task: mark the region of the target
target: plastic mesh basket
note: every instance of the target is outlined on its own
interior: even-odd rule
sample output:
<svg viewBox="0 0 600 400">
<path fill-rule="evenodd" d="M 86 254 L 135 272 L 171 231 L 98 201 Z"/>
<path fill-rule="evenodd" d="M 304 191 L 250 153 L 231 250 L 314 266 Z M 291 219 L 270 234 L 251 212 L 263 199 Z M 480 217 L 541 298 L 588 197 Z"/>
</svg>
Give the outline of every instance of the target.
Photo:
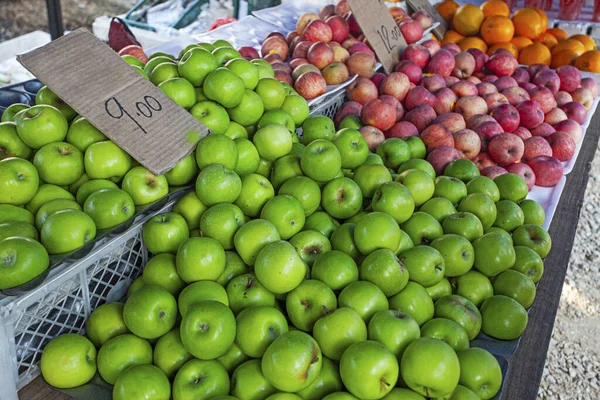
<svg viewBox="0 0 600 400">
<path fill-rule="evenodd" d="M 132 281 L 140 275 L 148 259 L 148 254 L 142 239 L 142 228 L 144 223 L 154 215 L 171 210 L 176 199 L 171 199 L 163 208 L 140 218 L 124 233 L 106 242 L 82 259 L 74 263 L 59 274 L 32 291 L 17 297 L 8 297 L 0 299 L 0 375 L 0 399 L 5 400 L 17 399 L 17 391 L 41 373 L 38 366 L 44 346 L 53 338 L 61 334 L 72 332 L 79 333 L 84 330 L 87 318 L 96 307 L 108 301 L 117 301 L 123 297 Z"/>
<path fill-rule="evenodd" d="M 346 97 L 346 90 L 340 90 L 330 97 L 326 98 L 321 102 L 311 107 L 310 116 L 322 115 L 333 119 L 338 109 L 344 104 Z"/>
</svg>

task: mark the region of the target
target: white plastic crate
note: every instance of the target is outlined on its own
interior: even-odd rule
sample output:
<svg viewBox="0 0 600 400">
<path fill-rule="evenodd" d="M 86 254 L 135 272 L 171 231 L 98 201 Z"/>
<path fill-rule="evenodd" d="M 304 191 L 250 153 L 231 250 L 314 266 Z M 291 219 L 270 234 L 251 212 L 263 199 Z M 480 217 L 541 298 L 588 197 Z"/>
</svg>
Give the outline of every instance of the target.
<svg viewBox="0 0 600 400">
<path fill-rule="evenodd" d="M 337 111 L 344 103 L 346 99 L 346 90 L 341 90 L 330 96 L 324 97 L 321 102 L 315 104 L 310 107 L 311 111 L 310 112 L 310 116 L 323 115 L 333 119 Z"/>
<path fill-rule="evenodd" d="M 142 228 L 144 223 L 153 216 L 171 210 L 178 196 L 173 197 L 159 210 L 139 216 L 127 231 L 98 245 L 95 249 L 83 258 L 74 262 L 34 290 L 20 296 L 0 298 L 0 400 L 18 400 L 17 391 L 39 375 L 39 363 L 43 349 L 52 338 L 64 333 L 82 333 L 85 328 L 85 322 L 93 310 L 103 303 L 117 301 L 125 295 L 129 286 L 141 273 L 148 259 L 148 253 L 142 239 Z"/>
</svg>

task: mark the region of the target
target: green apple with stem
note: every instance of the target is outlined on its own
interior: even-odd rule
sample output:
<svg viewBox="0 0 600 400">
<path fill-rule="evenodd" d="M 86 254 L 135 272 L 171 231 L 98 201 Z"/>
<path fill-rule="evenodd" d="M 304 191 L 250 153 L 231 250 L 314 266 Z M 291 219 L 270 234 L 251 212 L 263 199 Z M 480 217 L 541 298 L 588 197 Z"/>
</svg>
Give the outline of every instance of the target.
<svg viewBox="0 0 600 400">
<path fill-rule="evenodd" d="M 147 249 L 153 254 L 168 253 L 175 254 L 181 244 L 189 238 L 189 229 L 185 220 L 182 216 L 174 212 L 169 212 L 153 216 L 144 226 L 142 232 L 142 236 Z"/>
<path fill-rule="evenodd" d="M 225 108 L 221 105 L 214 101 L 207 100 L 197 102 L 190 110 L 190 114 L 208 127 L 213 134 L 226 134 L 230 122 L 230 118 Z"/>
<path fill-rule="evenodd" d="M 245 215 L 252 217 L 258 217 L 263 207 L 269 200 L 273 198 L 275 194 L 274 189 L 270 181 L 265 177 L 256 173 L 252 173 L 241 177 L 242 187 L 239 195 L 234 204 L 239 207 Z"/>
<path fill-rule="evenodd" d="M 170 383 L 164 372 L 154 365 L 136 365 L 124 371 L 116 380 L 112 395 L 114 400 L 125 400 L 135 398 L 147 398 L 151 396 L 156 399 L 165 400 L 170 399 L 171 391 Z"/>
<path fill-rule="evenodd" d="M 376 341 L 381 343 L 394 354 L 399 362 L 407 346 L 413 341 L 419 338 L 421 335 L 419 326 L 415 319 L 409 315 L 398 310 L 386 310 L 377 312 L 370 321 L 368 327 L 368 339 Z"/>
<path fill-rule="evenodd" d="M 58 96 L 47 86 L 43 86 L 37 93 L 35 98 L 36 102 L 36 105 L 49 105 L 54 107 L 60 111 L 63 114 L 67 121 L 71 121 L 77 116 L 77 112 Z"/>
<path fill-rule="evenodd" d="M 526 309 L 532 305 L 536 294 L 536 287 L 532 280 L 527 276 L 513 269 L 509 269 L 494 277 L 493 283 L 494 294 L 510 297 L 517 301 Z"/>
<path fill-rule="evenodd" d="M 195 87 L 187 79 L 179 77 L 175 77 L 161 82 L 158 86 L 171 100 L 184 109 L 189 110 L 197 103 Z"/>
<path fill-rule="evenodd" d="M 46 270 L 49 266 L 49 258 L 48 253 L 44 247 L 38 242 L 30 238 L 18 237 L 13 236 L 0 240 L 0 278 L 0 289 L 9 289 L 23 284 L 33 279 Z"/>
<path fill-rule="evenodd" d="M 274 306 L 275 302 L 275 295 L 266 289 L 259 281 L 254 274 L 246 273 L 233 278 L 228 284 L 226 289 L 229 302 L 229 306 L 236 315 L 242 310 L 252 306 Z"/>
<path fill-rule="evenodd" d="M 67 333 L 58 336 L 51 340 L 44 348 L 41 359 L 40 368 L 45 381 L 49 384 L 56 388 L 63 389 L 68 389 L 83 385 L 90 381 L 96 373 L 97 368 L 96 363 L 97 351 L 92 342 L 83 336 L 72 333 Z"/>
<path fill-rule="evenodd" d="M 313 328 L 313 336 L 326 357 L 339 361 L 346 349 L 352 344 L 363 341 L 367 339 L 367 327 L 362 317 L 353 309 L 349 307 L 341 307 L 323 317 L 317 320 Z"/>
<path fill-rule="evenodd" d="M 251 141 L 247 139 L 243 138 L 239 138 L 234 140 L 238 151 L 238 159 L 237 164 L 234 170 L 238 175 L 242 176 L 250 174 L 255 173 L 259 166 L 260 162 L 260 156 L 257 149 Z"/>
<path fill-rule="evenodd" d="M 117 189 L 101 189 L 91 194 L 85 201 L 83 209 L 94 221 L 98 229 L 108 229 L 116 226 L 130 219 L 135 213 L 135 203 L 129 194 L 123 190 Z"/>
<path fill-rule="evenodd" d="M 286 332 L 288 332 L 288 324 L 284 315 L 274 307 L 270 306 L 251 306 L 241 311 L 236 318 L 236 343 L 244 354 L 253 358 L 261 358 L 273 341 Z"/>
<path fill-rule="evenodd" d="M 247 265 L 243 261 L 239 255 L 233 251 L 226 251 L 226 265 L 224 270 L 216 281 L 220 286 L 226 287 L 231 280 L 236 277 L 243 274 L 248 273 L 249 269 Z"/>
<path fill-rule="evenodd" d="M 269 221 L 262 219 L 255 219 L 244 224 L 236 233 L 234 237 L 234 247 L 246 265 L 254 266 L 257 256 L 266 245 L 279 241 L 280 237 L 276 227 Z"/>
<path fill-rule="evenodd" d="M 299 398 L 307 400 L 318 400 L 324 398 L 327 394 L 344 389 L 341 378 L 337 365 L 329 359 L 325 357 L 323 359 L 321 371 L 316 380 L 306 388 L 297 393 Z"/>
<path fill-rule="evenodd" d="M 472 268 L 474 261 L 474 250 L 471 242 L 462 236 L 454 234 L 446 234 L 434 240 L 430 245 L 432 247 L 439 251 L 444 260 L 445 269 L 444 276 L 449 277 L 453 277 L 460 276 L 466 273 Z"/>
<path fill-rule="evenodd" d="M 394 181 L 401 183 L 410 191 L 416 206 L 420 206 L 430 199 L 433 195 L 435 190 L 435 184 L 428 172 L 418 169 L 408 169 L 398 174 Z"/>
<path fill-rule="evenodd" d="M 273 161 L 289 153 L 292 148 L 292 137 L 287 129 L 284 125 L 276 124 L 269 124 L 257 130 L 253 137 L 253 142 L 262 158 L 269 161 Z"/>
<path fill-rule="evenodd" d="M 212 281 L 198 281 L 186 286 L 181 292 L 178 297 L 178 308 L 181 315 L 184 316 L 195 304 L 205 300 L 212 300 L 220 302 L 227 306 L 229 305 L 228 297 L 225 288 L 216 282 Z"/>
<path fill-rule="evenodd" d="M 42 146 L 36 153 L 32 162 L 36 168 L 41 179 L 48 183 L 60 186 L 70 185 L 82 176 L 84 172 L 83 154 L 74 146 L 68 143 L 62 142 L 55 142 Z"/>
<path fill-rule="evenodd" d="M 373 212 L 366 215 L 357 222 L 354 233 L 354 239 L 357 247 L 361 254 L 367 255 L 378 249 L 388 249 L 394 251 L 398 248 L 401 237 L 400 229 L 396 221 L 390 215 L 379 212 Z"/>
<path fill-rule="evenodd" d="M 296 288 L 303 281 L 307 274 L 307 265 L 298 254 L 293 245 L 283 239 L 264 245 L 256 257 L 254 265 L 255 273 L 262 285 L 273 293 L 280 294 L 289 292 Z"/>
<path fill-rule="evenodd" d="M 340 172 L 341 166 L 341 156 L 339 151 L 335 145 L 329 141 L 321 139 L 317 139 L 307 145 L 302 154 L 301 159 L 302 170 L 306 176 L 318 182 L 327 182 L 333 179 Z"/>
<path fill-rule="evenodd" d="M 123 321 L 123 313 L 124 303 L 115 302 L 113 303 L 106 303 L 101 305 L 94 310 L 86 322 L 86 333 L 91 342 L 98 348 L 102 347 L 104 343 L 113 338 L 130 332 Z"/>
<path fill-rule="evenodd" d="M 200 201 L 209 207 L 219 203 L 231 203 L 235 202 L 241 192 L 242 186 L 242 182 L 239 176 L 231 169 L 219 164 L 212 164 L 201 170 L 195 183 L 196 193 Z"/>
<path fill-rule="evenodd" d="M 456 205 L 459 204 L 461 200 L 467 196 L 467 189 L 465 183 L 459 179 L 454 177 L 446 176 L 438 176 L 435 180 L 435 188 L 434 192 L 433 197 L 442 197 L 446 198 Z"/>
<path fill-rule="evenodd" d="M 443 278 L 445 270 L 445 263 L 442 254 L 434 247 L 422 245 L 418 245 L 402 252 L 398 255 L 399 260 L 406 268 L 410 280 L 418 283 L 424 287 L 432 286 L 438 283 Z"/>
<path fill-rule="evenodd" d="M 469 337 L 469 340 L 473 340 L 481 330 L 482 320 L 481 314 L 477 306 L 468 299 L 458 295 L 450 295 L 438 299 L 435 304 L 435 317 L 442 318 L 447 318 L 452 320 L 462 326 L 466 331 Z"/>
<path fill-rule="evenodd" d="M 353 179 L 358 185 L 362 192 L 364 197 L 369 198 L 373 197 L 377 189 L 384 183 L 393 181 L 390 171 L 382 164 L 370 164 L 364 163 L 355 169 Z"/>
<path fill-rule="evenodd" d="M 341 177 L 332 180 L 323 187 L 321 198 L 321 204 L 325 211 L 331 216 L 338 219 L 346 219 L 351 217 L 357 213 L 362 207 L 362 193 L 360 188 L 351 178 Z M 382 210 L 374 210 L 377 211 L 384 211 Z"/>
<path fill-rule="evenodd" d="M 444 220 L 449 216 L 457 213 L 455 206 L 447 199 L 443 197 L 435 197 L 425 202 L 419 209 L 419 211 L 429 214 L 435 218 L 439 223 L 443 223 Z"/>
<path fill-rule="evenodd" d="M 451 215 L 445 218 L 442 224 L 442 227 L 445 234 L 452 234 L 459 235 L 469 241 L 473 241 L 483 236 L 484 232 L 482 224 L 479 218 L 474 214 L 470 212 L 460 212 Z"/>
<path fill-rule="evenodd" d="M 409 281 L 405 288 L 397 294 L 389 299 L 389 305 L 391 309 L 396 309 L 409 315 L 415 319 L 420 326 L 433 317 L 434 313 L 434 304 L 428 293 L 423 286 L 413 281 Z"/>
<path fill-rule="evenodd" d="M 222 246 L 217 240 L 207 237 L 194 237 L 186 240 L 180 245 L 177 251 L 176 258 L 177 271 L 182 280 L 188 283 L 205 280 L 216 280 L 225 269 L 226 259 L 225 252 Z"/>
<path fill-rule="evenodd" d="M 452 320 L 445 318 L 433 318 L 424 324 L 421 328 L 421 337 L 427 337 L 444 341 L 456 351 L 464 350 L 469 348 L 469 337 L 465 329 L 460 325 Z"/>
<path fill-rule="evenodd" d="M 407 285 L 409 278 L 409 271 L 403 261 L 397 257 L 393 250 L 385 249 L 378 249 L 368 255 L 360 265 L 359 272 L 361 280 L 370 282 L 376 285 L 382 290 L 386 297 L 390 297 L 401 291 Z"/>
<path fill-rule="evenodd" d="M 318 280 L 324 283 L 330 288 L 335 291 L 340 291 L 353 282 L 357 281 L 359 276 L 359 271 L 355 261 L 347 254 L 341 251 L 334 249 L 320 255 L 315 261 L 311 269 L 311 278 Z"/>
<path fill-rule="evenodd" d="M 321 139 L 331 141 L 336 133 L 333 121 L 328 117 L 321 115 L 308 117 L 302 124 L 302 144 L 307 145 L 315 140 Z"/>
<path fill-rule="evenodd" d="M 358 281 L 350 284 L 343 289 L 338 298 L 338 303 L 339 307 L 349 307 L 354 309 L 363 319 L 367 324 L 372 317 L 376 312 L 389 309 L 389 303 L 383 291 L 373 283 L 365 281 Z"/>
<path fill-rule="evenodd" d="M 32 149 L 23 142 L 17 133 L 16 124 L 12 122 L 0 122 L 0 160 L 11 157 L 17 157 L 25 159 L 29 159 L 32 154 Z"/>
<path fill-rule="evenodd" d="M 85 171 L 91 179 L 108 179 L 112 181 L 119 182 L 132 167 L 132 159 L 130 155 L 116 145 L 114 142 L 107 140 L 107 141 L 92 143 L 86 150 L 84 156 L 84 163 Z"/>
<path fill-rule="evenodd" d="M 512 267 L 515 263 L 516 258 L 515 251 L 510 240 L 504 234 L 497 232 L 492 232 L 484 235 L 473 242 L 473 246 L 475 252 L 474 267 L 481 272 L 489 277 L 494 276 Z"/>
<path fill-rule="evenodd" d="M 470 389 L 482 399 L 491 399 L 498 393 L 502 385 L 502 372 L 499 364 L 497 360 L 491 353 L 484 349 L 475 347 L 473 348 L 465 349 L 457 352 L 460 365 L 460 376 L 459 383 L 464 386 Z"/>
<path fill-rule="evenodd" d="M 369 154 L 369 150 L 367 142 L 359 131 L 355 129 L 343 128 L 336 133 L 332 141 L 337 148 L 341 156 L 342 162 L 341 164 L 342 168 L 348 168 L 353 169 L 358 167 L 365 162 Z"/>
<path fill-rule="evenodd" d="M 203 213 L 200 223 L 200 233 L 204 236 L 217 240 L 225 250 L 231 250 L 234 246 L 233 239 L 236 232 L 245 222 L 245 218 L 240 208 L 233 204 L 227 203 L 219 203 L 211 207 Z"/>
<path fill-rule="evenodd" d="M 543 262 L 539 254 L 530 248 L 525 246 L 514 246 L 515 254 L 515 263 L 511 268 L 526 275 L 536 284 L 542 277 L 544 270 Z"/>
<path fill-rule="evenodd" d="M 221 356 L 226 353 L 234 342 L 236 335 L 236 323 L 234 315 L 230 308 L 219 302 L 211 300 L 205 300 L 194 305 L 185 315 L 182 320 L 180 328 L 181 339 L 184 346 L 193 356 L 202 360 L 210 360 Z"/>
<path fill-rule="evenodd" d="M 178 62 L 178 69 L 179 75 L 189 81 L 194 87 L 201 87 L 208 74 L 219 68 L 219 64 L 215 56 L 210 52 L 201 48 L 192 48 L 183 55 Z"/>
<path fill-rule="evenodd" d="M 315 181 L 305 176 L 295 176 L 285 181 L 278 191 L 278 195 L 290 195 L 297 199 L 303 207 L 305 216 L 307 217 L 313 214 L 319 206 L 321 202 L 321 190 Z"/>
<path fill-rule="evenodd" d="M 415 212 L 407 221 L 402 224 L 402 230 L 408 234 L 412 240 L 414 245 L 427 245 L 436 239 L 442 236 L 444 232 L 443 231 L 442 226 L 435 218 L 428 214 L 423 212 Z"/>
<path fill-rule="evenodd" d="M 408 161 L 411 157 L 411 150 L 409 145 L 401 139 L 397 138 L 388 138 L 381 143 L 377 148 L 376 152 L 382 159 L 386 167 L 396 170 L 404 162 Z"/>
<path fill-rule="evenodd" d="M 96 227 L 94 221 L 88 215 L 81 211 L 70 209 L 54 212 L 47 218 L 41 230 L 40 235 L 41 242 L 48 251 L 49 254 L 61 254 L 71 252 L 80 248 L 86 244 L 94 240 L 96 236 Z"/>
<path fill-rule="evenodd" d="M 331 244 L 327 236 L 316 230 L 304 230 L 293 236 L 289 241 L 294 247 L 302 259 L 309 267 L 313 265 L 319 256 L 331 250 Z"/>
<path fill-rule="evenodd" d="M 217 396 L 223 396 L 228 394 L 230 390 L 230 383 L 229 376 L 225 368 L 217 360 L 201 360 L 193 359 L 186 362 L 177 373 L 173 382 L 173 399 L 184 400 L 190 400 L 202 398 L 217 398 Z"/>
<path fill-rule="evenodd" d="M 14 122 L 16 114 L 21 111 L 30 108 L 30 105 L 21 103 L 14 103 L 10 105 L 3 111 L 0 121 L 1 122 Z"/>
<path fill-rule="evenodd" d="M 231 377 L 231 386 L 230 393 L 237 398 L 243 398 L 252 399 L 265 398 L 272 394 L 279 392 L 265 377 L 262 371 L 261 364 L 261 360 L 254 359 L 245 362 L 236 368 Z"/>
<path fill-rule="evenodd" d="M 131 332 L 140 337 L 147 339 L 154 339 L 159 337 L 171 330 L 175 324 L 177 316 L 177 303 L 173 295 L 164 288 L 155 286 L 143 286 L 131 295 L 126 302 L 123 311 L 123 317 L 126 325 Z"/>
<path fill-rule="evenodd" d="M 550 251 L 552 246 L 551 238 L 547 231 L 538 225 L 530 224 L 519 226 L 513 233 L 514 246 L 525 246 L 530 248 L 536 252 L 542 259 L 546 257 Z"/>
<path fill-rule="evenodd" d="M 14 205 L 18 206 L 26 204 L 32 200 L 38 191 L 39 183 L 39 175 L 35 166 L 27 160 L 15 157 L 0 159 L 0 203 Z"/>
<path fill-rule="evenodd" d="M 484 230 L 490 229 L 497 217 L 497 211 L 496 206 L 492 199 L 486 195 L 481 193 L 473 193 L 465 197 L 460 203 L 456 209 L 460 212 L 470 212 L 479 218 Z"/>
<path fill-rule="evenodd" d="M 456 294 L 469 300 L 478 307 L 488 298 L 491 297 L 494 293 L 492 284 L 487 276 L 475 270 L 470 270 L 464 274 L 453 278 L 452 281 L 452 285 Z"/>
<path fill-rule="evenodd" d="M 132 366 L 139 365 L 152 364 L 153 354 L 152 347 L 148 341 L 133 334 L 127 333 L 115 337 L 105 342 L 99 350 L 97 359 L 98 371 L 101 377 L 107 382 L 114 385 L 119 375 L 124 371 Z"/>
<path fill-rule="evenodd" d="M 408 220 L 413 214 L 415 207 L 415 203 L 410 191 L 403 185 L 397 182 L 386 182 L 380 186 L 375 192 L 372 199 L 371 204 L 373 211 L 383 212 L 392 216 L 398 224 L 401 224 Z"/>
<path fill-rule="evenodd" d="M 295 327 L 301 330 L 309 332 L 313 330 L 313 327 L 317 320 L 326 315 L 337 308 L 337 299 L 332 289 L 320 280 L 312 279 L 304 281 L 290 292 L 286 295 L 286 309 L 288 316 Z"/>
</svg>

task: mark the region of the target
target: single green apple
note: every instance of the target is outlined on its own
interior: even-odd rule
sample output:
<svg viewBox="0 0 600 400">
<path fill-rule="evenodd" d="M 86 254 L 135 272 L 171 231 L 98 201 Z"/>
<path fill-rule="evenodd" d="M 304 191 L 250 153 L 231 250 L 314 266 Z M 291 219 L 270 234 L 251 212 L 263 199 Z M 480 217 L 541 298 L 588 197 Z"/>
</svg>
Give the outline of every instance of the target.
<svg viewBox="0 0 600 400">
<path fill-rule="evenodd" d="M 542 259 L 546 257 L 551 250 L 552 244 L 551 238 L 547 231 L 537 225 L 528 224 L 518 227 L 513 233 L 514 246 L 526 246 L 537 252 Z"/>
<path fill-rule="evenodd" d="M 542 277 L 544 270 L 543 262 L 539 254 L 530 248 L 525 246 L 514 246 L 515 254 L 515 262 L 512 268 L 513 269 L 526 275 L 536 284 Z"/>
<path fill-rule="evenodd" d="M 41 242 L 48 251 L 49 254 L 59 254 L 71 252 L 82 247 L 86 244 L 94 240 L 96 236 L 96 227 L 94 222 L 91 217 L 79 210 L 68 209 L 53 213 L 48 217 L 42 227 L 40 234 Z"/>
<path fill-rule="evenodd" d="M 464 386 L 470 389 L 482 399 L 486 400 L 494 397 L 499 391 L 502 385 L 502 372 L 497 359 L 490 353 L 486 350 L 481 348 L 469 348 L 457 352 L 460 365 L 460 376 L 459 383 Z"/>
<path fill-rule="evenodd" d="M 15 205 L 23 205 L 31 201 L 37 195 L 40 180 L 37 169 L 33 164 L 26 160 L 20 158 L 12 157 L 0 160 L 0 203 Z"/>
<path fill-rule="evenodd" d="M 429 214 L 422 212 L 415 212 L 407 221 L 402 224 L 402 230 L 406 232 L 410 237 L 414 245 L 427 245 L 444 234 L 442 227 L 438 221 Z"/>
<path fill-rule="evenodd" d="M 63 389 L 68 389 L 83 385 L 90 381 L 94 376 L 97 370 L 96 363 L 97 352 L 93 344 L 86 338 L 77 334 L 67 333 L 58 336 L 51 340 L 44 348 L 41 358 L 40 368 L 45 381 L 49 384 L 56 388 Z"/>
<path fill-rule="evenodd" d="M 124 304 L 122 303 L 117 302 L 113 303 L 106 303 L 101 305 L 94 310 L 86 322 L 86 333 L 91 342 L 98 348 L 100 348 L 109 340 L 117 336 L 129 333 L 129 329 L 127 328 L 123 319 L 123 312 Z"/>
<path fill-rule="evenodd" d="M 151 397 L 156 400 L 169 400 L 171 395 L 171 388 L 169 380 L 161 369 L 153 365 L 135 365 L 123 372 L 116 380 L 112 395 L 114 400 L 127 400 L 135 398 L 147 398 Z"/>
<path fill-rule="evenodd" d="M 175 324 L 177 316 L 177 303 L 172 294 L 162 287 L 152 286 L 143 286 L 131 295 L 126 301 L 123 312 L 123 318 L 128 329 L 137 336 L 147 339 L 154 339 L 159 337 L 171 330 Z"/>
<path fill-rule="evenodd" d="M 414 200 L 416 206 L 420 206 L 430 199 L 433 195 L 435 190 L 435 183 L 428 172 L 418 169 L 407 169 L 399 174 L 395 181 L 400 183 L 409 189 Z"/>
<path fill-rule="evenodd" d="M 236 233 L 234 237 L 234 247 L 246 265 L 254 266 L 257 257 L 263 248 L 268 244 L 281 240 L 276 227 L 269 221 L 262 219 L 257 219 L 245 223 Z"/>
<path fill-rule="evenodd" d="M 444 318 L 433 318 L 424 324 L 421 329 L 421 337 L 428 337 L 444 341 L 456 351 L 464 350 L 469 348 L 469 337 L 466 331 L 462 326 L 450 319 Z"/>
<path fill-rule="evenodd" d="M 234 246 L 233 239 L 236 232 L 245 222 L 245 218 L 240 208 L 233 204 L 227 203 L 220 203 L 214 205 L 204 212 L 201 218 L 200 225 L 200 231 L 203 236 L 217 240 L 225 250 L 231 250 Z"/>
<path fill-rule="evenodd" d="M 492 284 L 487 276 L 475 270 L 471 270 L 463 274 L 452 279 L 452 285 L 454 289 L 454 293 L 458 295 L 466 298 L 472 302 L 478 307 L 488 298 L 494 295 L 494 293 Z"/>
<path fill-rule="evenodd" d="M 111 338 L 103 344 L 98 353 L 97 361 L 99 374 L 108 383 L 114 385 L 119 375 L 128 368 L 137 365 L 145 365 L 152 364 L 153 355 L 151 346 L 148 341 L 133 334 L 127 333 Z"/>
<path fill-rule="evenodd" d="M 256 258 L 254 265 L 255 273 L 261 284 L 265 286 L 268 290 L 276 294 L 286 293 L 291 291 L 297 287 L 304 279 L 307 274 L 307 265 L 298 254 L 292 244 L 283 240 L 279 240 L 266 245 L 261 249 Z"/>
<path fill-rule="evenodd" d="M 234 315 L 230 308 L 219 302 L 211 300 L 206 300 L 197 303 L 186 313 L 182 320 L 180 328 L 181 339 L 184 346 L 193 356 L 202 360 L 212 360 L 225 354 L 234 342 L 236 334 L 236 323 Z"/>
<path fill-rule="evenodd" d="M 473 242 L 475 253 L 474 267 L 481 272 L 488 276 L 494 276 L 512 267 L 515 263 L 516 255 L 511 242 L 504 234 L 496 232 L 492 232 L 484 235 Z"/>
<path fill-rule="evenodd" d="M 389 309 L 389 305 L 388 300 L 382 290 L 373 283 L 364 281 L 358 281 L 350 284 L 343 289 L 338 298 L 338 303 L 339 307 L 349 307 L 355 310 L 363 319 L 367 324 L 376 312 Z"/>
<path fill-rule="evenodd" d="M 331 312 L 337 308 L 337 299 L 332 289 L 320 280 L 310 279 L 304 281 L 289 293 L 286 297 L 286 310 L 292 324 L 299 329 L 308 332 L 312 331 L 313 327 L 317 320 Z"/>
<path fill-rule="evenodd" d="M 376 341 L 381 343 L 393 353 L 399 362 L 407 346 L 413 341 L 419 338 L 421 335 L 419 326 L 415 319 L 409 315 L 398 310 L 387 310 L 377 312 L 370 321 L 368 327 L 368 339 Z"/>
<path fill-rule="evenodd" d="M 254 274 L 248 273 L 237 276 L 232 279 L 227 286 L 227 294 L 230 308 L 236 315 L 244 309 L 253 306 L 274 306 L 275 302 L 275 295 L 266 289 L 258 280 Z"/>
<path fill-rule="evenodd" d="M 462 326 L 466 331 L 469 336 L 469 339 L 472 340 L 477 336 L 481 329 L 482 323 L 482 316 L 478 308 L 468 299 L 458 295 L 450 295 L 438 299 L 435 304 L 435 317 L 440 318 L 446 318 L 452 320 Z"/>
<path fill-rule="evenodd" d="M 246 215 L 250 217 L 258 217 L 263 207 L 269 200 L 273 198 L 275 194 L 274 189 L 270 181 L 265 177 L 256 173 L 252 173 L 241 177 L 242 187 L 240 193 L 235 203 L 242 211 Z"/>
<path fill-rule="evenodd" d="M 7 289 L 21 285 L 31 280 L 46 270 L 49 266 L 49 260 L 48 253 L 44 247 L 38 242 L 32 239 L 21 237 L 10 237 L 0 241 L 0 289 Z"/>
<path fill-rule="evenodd" d="M 222 246 L 217 240 L 207 237 L 195 237 L 188 239 L 181 244 L 177 251 L 176 260 L 177 272 L 183 281 L 189 283 L 204 280 L 216 280 L 225 269 L 226 259 L 225 252 Z"/>
<path fill-rule="evenodd" d="M 174 212 L 167 212 L 155 216 L 149 219 L 144 225 L 142 232 L 142 237 L 147 249 L 153 254 L 168 253 L 175 254 L 181 244 L 185 242 L 189 237 L 189 229 L 185 220 L 182 216 Z"/>
<path fill-rule="evenodd" d="M 273 341 L 286 332 L 288 332 L 288 324 L 284 315 L 274 307 L 270 306 L 252 306 L 241 311 L 236 318 L 236 343 L 244 354 L 252 358 L 261 358 Z"/>
<path fill-rule="evenodd" d="M 230 382 L 228 373 L 222 365 L 216 360 L 201 360 L 193 359 L 186 362 L 177 373 L 173 382 L 173 400 L 192 400 L 201 398 L 212 399 L 227 395 L 230 389 Z"/>
</svg>

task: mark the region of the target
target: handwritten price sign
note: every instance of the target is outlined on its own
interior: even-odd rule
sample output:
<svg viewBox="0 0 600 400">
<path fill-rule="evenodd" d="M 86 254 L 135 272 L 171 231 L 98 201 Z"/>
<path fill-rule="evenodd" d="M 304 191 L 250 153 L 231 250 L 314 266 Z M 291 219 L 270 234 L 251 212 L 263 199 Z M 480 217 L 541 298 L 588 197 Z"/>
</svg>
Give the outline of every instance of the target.
<svg viewBox="0 0 600 400">
<path fill-rule="evenodd" d="M 355 18 L 387 73 L 393 72 L 394 67 L 398 61 L 401 50 L 405 48 L 407 44 L 383 0 L 379 0 L 375 2 L 367 0 L 348 0 L 350 7 Z"/>
</svg>

